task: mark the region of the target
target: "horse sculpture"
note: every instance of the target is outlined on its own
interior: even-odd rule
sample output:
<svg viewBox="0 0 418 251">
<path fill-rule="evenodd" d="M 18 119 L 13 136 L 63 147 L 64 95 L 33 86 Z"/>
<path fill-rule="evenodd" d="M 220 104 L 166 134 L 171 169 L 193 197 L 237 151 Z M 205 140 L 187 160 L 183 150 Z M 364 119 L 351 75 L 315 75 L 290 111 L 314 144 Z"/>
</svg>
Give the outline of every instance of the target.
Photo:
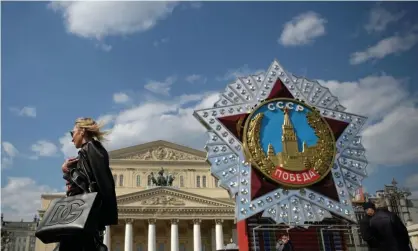
<svg viewBox="0 0 418 251">
<path fill-rule="evenodd" d="M 161 169 L 158 173 L 158 177 L 156 178 L 154 175 L 154 173 L 151 173 L 151 180 L 153 184 L 153 185 L 158 186 L 171 186 L 173 185 L 174 177 L 172 174 L 165 176 L 164 175 L 165 170 L 162 167 Z"/>
</svg>

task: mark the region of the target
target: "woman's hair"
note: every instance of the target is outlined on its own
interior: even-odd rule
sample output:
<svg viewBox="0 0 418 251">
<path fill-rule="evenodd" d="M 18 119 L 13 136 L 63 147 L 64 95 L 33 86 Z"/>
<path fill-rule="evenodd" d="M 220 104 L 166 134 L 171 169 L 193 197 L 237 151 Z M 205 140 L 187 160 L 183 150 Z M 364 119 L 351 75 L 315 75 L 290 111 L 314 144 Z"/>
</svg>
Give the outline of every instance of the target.
<svg viewBox="0 0 418 251">
<path fill-rule="evenodd" d="M 105 136 L 110 132 L 106 131 L 101 131 L 101 129 L 104 125 L 104 123 L 100 122 L 98 122 L 98 123 L 91 118 L 80 118 L 76 119 L 75 124 L 78 128 L 83 129 L 88 133 L 88 135 L 98 141 L 102 141 L 105 140 Z"/>
</svg>

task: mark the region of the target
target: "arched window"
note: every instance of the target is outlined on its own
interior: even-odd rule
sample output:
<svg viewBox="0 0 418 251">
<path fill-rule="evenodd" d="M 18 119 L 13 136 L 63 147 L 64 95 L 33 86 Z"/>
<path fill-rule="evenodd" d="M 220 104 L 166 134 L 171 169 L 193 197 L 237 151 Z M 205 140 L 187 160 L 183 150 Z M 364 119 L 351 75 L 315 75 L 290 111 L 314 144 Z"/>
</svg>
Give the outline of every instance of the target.
<svg viewBox="0 0 418 251">
<path fill-rule="evenodd" d="M 151 175 L 148 175 L 147 181 L 147 185 L 150 186 L 152 185 L 152 182 Z"/>
<path fill-rule="evenodd" d="M 196 179 L 196 187 L 200 187 L 200 176 L 197 176 Z"/>
<path fill-rule="evenodd" d="M 184 176 L 180 176 L 180 187 L 184 187 Z"/>
<path fill-rule="evenodd" d="M 215 182 L 215 187 L 219 187 L 219 180 L 216 178 L 214 178 Z"/>
<path fill-rule="evenodd" d="M 206 185 L 206 176 L 202 176 L 202 187 L 204 187 L 205 189 Z"/>
<path fill-rule="evenodd" d="M 113 175 L 114 183 L 117 184 L 117 175 Z"/>
<path fill-rule="evenodd" d="M 141 184 L 141 179 L 140 175 L 137 175 L 136 180 L 136 185 L 139 187 Z"/>
<path fill-rule="evenodd" d="M 123 175 L 120 175 L 119 178 L 119 186 L 121 186 L 122 188 L 123 184 L 123 177 L 124 179 Z"/>
</svg>

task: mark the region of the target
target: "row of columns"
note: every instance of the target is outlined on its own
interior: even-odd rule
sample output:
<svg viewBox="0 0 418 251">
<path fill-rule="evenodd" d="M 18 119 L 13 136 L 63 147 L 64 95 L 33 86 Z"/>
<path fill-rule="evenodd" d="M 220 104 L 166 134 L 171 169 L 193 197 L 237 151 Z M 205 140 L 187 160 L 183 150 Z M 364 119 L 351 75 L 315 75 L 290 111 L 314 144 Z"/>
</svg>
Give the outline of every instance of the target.
<svg viewBox="0 0 418 251">
<path fill-rule="evenodd" d="M 193 222 L 193 251 L 202 251 L 201 232 L 200 226 L 201 220 L 196 218 Z M 125 231 L 124 251 L 133 251 L 133 220 L 126 220 Z M 148 230 L 148 251 L 156 251 L 156 219 L 149 219 Z M 178 220 L 174 218 L 171 222 L 171 251 L 179 251 L 179 237 Z M 216 224 L 215 229 L 215 242 L 216 250 L 224 249 L 223 231 L 222 224 L 223 220 L 215 220 Z M 104 237 L 104 244 L 108 247 L 108 251 L 111 251 L 111 236 L 110 227 L 106 225 L 106 229 Z"/>
</svg>

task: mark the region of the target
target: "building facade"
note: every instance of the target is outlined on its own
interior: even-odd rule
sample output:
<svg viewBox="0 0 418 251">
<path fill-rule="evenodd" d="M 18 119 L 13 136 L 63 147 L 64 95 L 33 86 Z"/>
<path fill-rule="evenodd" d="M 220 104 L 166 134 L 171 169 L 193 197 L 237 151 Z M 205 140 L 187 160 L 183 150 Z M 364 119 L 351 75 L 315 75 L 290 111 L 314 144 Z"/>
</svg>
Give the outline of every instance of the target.
<svg viewBox="0 0 418 251">
<path fill-rule="evenodd" d="M 1 217 L 2 243 L 2 251 L 35 251 L 35 241 L 36 239 L 35 234 L 36 228 L 38 225 L 38 219 L 35 215 L 34 220 L 29 222 L 23 221 L 5 221 L 2 214 Z"/>
<path fill-rule="evenodd" d="M 110 152 L 110 164 L 115 182 L 119 215 L 119 224 L 106 228 L 105 241 L 111 251 L 184 251 L 188 250 L 203 251 L 210 251 L 222 249 L 232 239 L 236 244 L 235 207 L 226 190 L 218 186 L 217 182 L 210 174 L 209 166 L 206 162 L 206 153 L 193 149 L 164 141 L 155 141 Z M 153 186 L 152 178 L 157 176 L 162 167 L 165 171 L 166 177 L 175 177 L 171 186 Z M 52 199 L 63 197 L 64 193 L 42 195 L 42 208 L 38 211 L 41 218 Z M 56 244 L 44 244 L 38 239 L 36 245 L 36 251 L 51 251 Z"/>
<path fill-rule="evenodd" d="M 413 219 L 410 212 L 414 210 L 413 201 L 408 198 L 411 194 L 407 189 L 403 189 L 399 187 L 395 179 L 393 179 L 391 184 L 385 185 L 383 189 L 376 191 L 375 195 L 368 196 L 368 200 L 375 201 L 380 199 L 384 199 L 389 211 L 390 211 L 398 215 L 398 217 L 402 220 L 404 224 L 408 226 L 413 224 Z"/>
</svg>

